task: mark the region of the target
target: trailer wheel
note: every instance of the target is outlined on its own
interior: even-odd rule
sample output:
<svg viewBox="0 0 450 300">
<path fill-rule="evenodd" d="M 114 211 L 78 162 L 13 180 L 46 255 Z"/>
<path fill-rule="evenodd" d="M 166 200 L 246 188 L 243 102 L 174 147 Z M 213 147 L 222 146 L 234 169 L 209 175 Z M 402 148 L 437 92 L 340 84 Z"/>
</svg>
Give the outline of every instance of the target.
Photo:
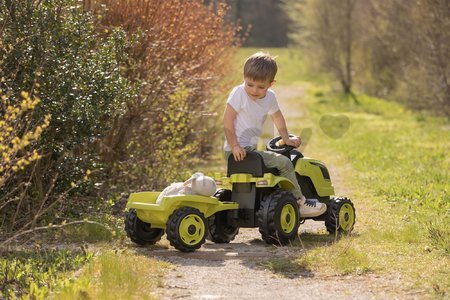
<svg viewBox="0 0 450 300">
<path fill-rule="evenodd" d="M 191 252 L 201 247 L 201 245 L 205 242 L 206 230 L 206 221 L 204 215 L 197 209 L 190 207 L 183 207 L 174 211 L 174 212 L 169 218 L 167 225 L 167 238 L 172 246 L 183 252 Z"/>
<path fill-rule="evenodd" d="M 126 216 L 125 221 L 125 230 L 128 236 L 131 240 L 137 244 L 144 246 L 145 245 L 154 244 L 159 241 L 164 233 L 163 229 L 156 228 L 152 228 L 151 224 L 144 222 L 137 217 L 136 211 L 134 208 L 129 210 Z"/>
</svg>

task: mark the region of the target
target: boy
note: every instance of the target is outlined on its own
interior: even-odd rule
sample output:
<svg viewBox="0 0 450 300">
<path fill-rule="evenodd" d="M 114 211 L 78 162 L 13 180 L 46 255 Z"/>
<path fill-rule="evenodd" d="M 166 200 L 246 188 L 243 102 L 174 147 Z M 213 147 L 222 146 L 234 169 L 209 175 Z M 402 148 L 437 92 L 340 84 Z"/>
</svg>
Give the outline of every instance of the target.
<svg viewBox="0 0 450 300">
<path fill-rule="evenodd" d="M 244 83 L 234 88 L 228 98 L 224 114 L 224 122 L 225 140 L 224 149 L 226 161 L 229 155 L 233 155 L 236 161 L 244 160 L 247 151 L 255 151 L 258 139 L 262 132 L 262 128 L 267 115 L 271 116 L 272 120 L 285 143 L 296 148 L 300 146 L 301 140 L 297 137 L 289 138 L 284 117 L 280 110 L 274 93 L 270 88 L 275 82 L 275 76 L 277 72 L 277 65 L 274 59 L 269 54 L 258 52 L 249 57 L 246 61 L 244 67 Z M 296 186 L 292 191 L 299 204 L 301 217 L 314 217 L 323 214 L 326 210 L 326 205 L 317 201 L 305 199 L 298 184 L 292 162 L 285 156 L 269 151 L 257 151 L 261 155 L 266 166 L 270 168 L 277 168 L 282 176 L 287 178 Z"/>
</svg>

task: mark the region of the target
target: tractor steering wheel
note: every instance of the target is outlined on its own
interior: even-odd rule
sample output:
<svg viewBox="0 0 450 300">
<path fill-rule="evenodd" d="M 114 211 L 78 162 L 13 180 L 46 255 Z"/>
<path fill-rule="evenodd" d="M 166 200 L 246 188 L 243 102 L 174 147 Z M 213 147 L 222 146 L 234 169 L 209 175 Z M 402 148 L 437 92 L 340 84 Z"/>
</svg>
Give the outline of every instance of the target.
<svg viewBox="0 0 450 300">
<path fill-rule="evenodd" d="M 281 135 L 273 138 L 267 143 L 266 148 L 268 151 L 272 151 L 279 154 L 288 154 L 292 149 L 293 151 L 294 147 L 289 145 L 286 145 L 282 139 Z M 291 134 L 289 134 L 289 137 L 295 137 L 295 135 Z"/>
</svg>

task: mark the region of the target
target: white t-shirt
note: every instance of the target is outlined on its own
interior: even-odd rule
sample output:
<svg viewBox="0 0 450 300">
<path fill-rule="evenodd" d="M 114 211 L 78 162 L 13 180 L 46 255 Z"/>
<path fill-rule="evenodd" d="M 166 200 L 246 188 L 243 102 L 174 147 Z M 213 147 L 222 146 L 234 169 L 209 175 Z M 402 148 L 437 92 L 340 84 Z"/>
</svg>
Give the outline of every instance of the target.
<svg viewBox="0 0 450 300">
<path fill-rule="evenodd" d="M 236 119 L 234 121 L 235 132 L 238 142 L 241 147 L 256 146 L 258 139 L 262 132 L 263 125 L 267 115 L 271 115 L 278 111 L 279 109 L 278 103 L 275 94 L 273 90 L 269 89 L 268 90 L 265 97 L 255 101 L 250 98 L 245 91 L 243 83 L 233 89 L 228 98 L 227 103 L 232 106 L 237 113 Z M 231 151 L 231 147 L 225 138 L 224 151 Z"/>
</svg>

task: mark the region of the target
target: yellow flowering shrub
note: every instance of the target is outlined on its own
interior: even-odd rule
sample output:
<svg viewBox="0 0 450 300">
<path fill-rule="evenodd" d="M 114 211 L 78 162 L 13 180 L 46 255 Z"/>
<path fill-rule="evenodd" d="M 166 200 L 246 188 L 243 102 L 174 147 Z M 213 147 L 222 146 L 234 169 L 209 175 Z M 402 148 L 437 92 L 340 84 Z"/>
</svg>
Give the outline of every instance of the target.
<svg viewBox="0 0 450 300">
<path fill-rule="evenodd" d="M 12 102 L 8 95 L 0 95 L 1 100 L 0 113 L 0 188 L 11 174 L 23 169 L 32 162 L 40 159 L 41 157 L 37 149 L 28 149 L 30 145 L 39 139 L 42 133 L 49 125 L 50 119 L 50 115 L 46 115 L 40 125 L 33 126 L 27 117 L 32 113 L 40 101 L 37 97 L 32 97 L 26 92 L 21 92 L 22 99 L 15 104 L 10 103 Z"/>
</svg>

